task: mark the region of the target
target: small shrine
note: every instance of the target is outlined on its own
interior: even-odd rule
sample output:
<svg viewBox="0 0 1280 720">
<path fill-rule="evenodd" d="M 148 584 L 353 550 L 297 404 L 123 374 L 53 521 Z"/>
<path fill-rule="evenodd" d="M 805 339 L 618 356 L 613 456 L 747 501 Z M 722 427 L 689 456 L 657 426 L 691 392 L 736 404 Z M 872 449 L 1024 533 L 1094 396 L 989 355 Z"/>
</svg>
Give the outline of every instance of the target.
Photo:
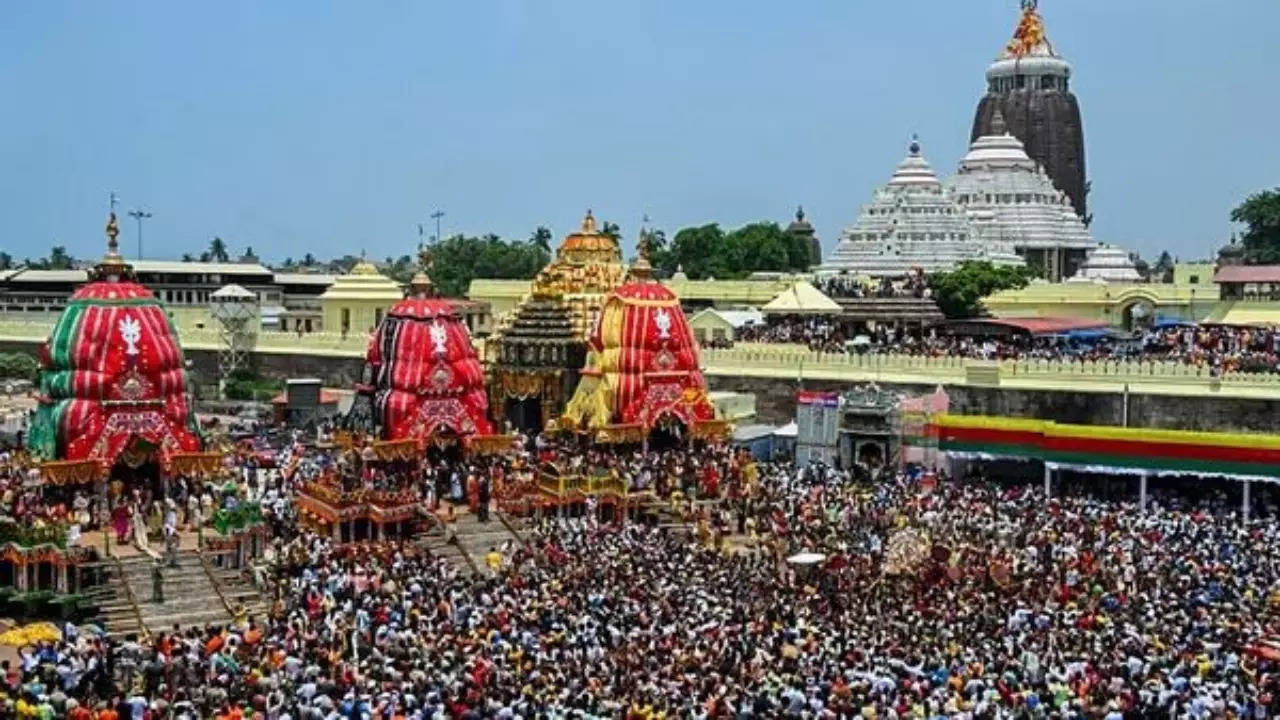
<svg viewBox="0 0 1280 720">
<path fill-rule="evenodd" d="M 726 423 L 715 419 L 714 409 L 707 396 L 706 383 L 700 369 L 696 340 L 674 292 L 652 279 L 643 232 L 639 258 L 631 269 L 627 282 L 608 294 L 587 341 L 588 358 L 579 383 L 560 420 L 560 428 L 593 433 L 599 442 L 640 442 L 656 431 L 678 438 L 724 434 Z"/>
<path fill-rule="evenodd" d="M 839 402 L 838 446 L 841 466 L 847 468 L 859 467 L 871 471 L 897 464 L 901 435 L 899 427 L 899 409 L 903 398 L 897 393 L 869 384 L 843 393 Z"/>
<path fill-rule="evenodd" d="M 380 273 L 374 264 L 366 260 L 363 255 L 347 274 L 336 277 L 333 283 L 319 297 L 325 331 L 345 335 L 353 333 L 362 334 L 374 331 L 381 323 L 389 309 L 404 298 L 403 289 L 393 280 Z"/>
<path fill-rule="evenodd" d="M 578 231 L 567 236 L 558 249 L 555 259 L 533 279 L 529 294 L 500 323 L 486 343 L 486 361 L 489 366 L 489 396 L 495 417 L 517 429 L 539 431 L 555 419 L 578 383 L 579 373 L 586 360 L 588 335 L 607 294 L 623 283 L 625 275 L 621 249 L 616 238 L 600 231 L 589 209 Z"/>
</svg>

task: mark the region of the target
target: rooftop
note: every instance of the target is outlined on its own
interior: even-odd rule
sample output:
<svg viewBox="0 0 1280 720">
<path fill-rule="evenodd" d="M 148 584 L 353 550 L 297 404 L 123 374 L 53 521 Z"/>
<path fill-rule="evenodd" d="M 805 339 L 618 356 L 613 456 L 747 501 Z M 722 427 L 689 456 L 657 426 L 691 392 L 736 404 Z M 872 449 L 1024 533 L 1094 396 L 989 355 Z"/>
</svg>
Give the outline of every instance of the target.
<svg viewBox="0 0 1280 720">
<path fill-rule="evenodd" d="M 1215 273 L 1213 279 L 1214 283 L 1280 283 L 1280 265 L 1226 265 L 1219 268 Z"/>
<path fill-rule="evenodd" d="M 207 274 L 236 275 L 271 275 L 272 271 L 260 264 L 254 263 L 189 262 L 156 260 L 131 260 L 132 264 L 136 273 L 184 273 Z"/>
</svg>

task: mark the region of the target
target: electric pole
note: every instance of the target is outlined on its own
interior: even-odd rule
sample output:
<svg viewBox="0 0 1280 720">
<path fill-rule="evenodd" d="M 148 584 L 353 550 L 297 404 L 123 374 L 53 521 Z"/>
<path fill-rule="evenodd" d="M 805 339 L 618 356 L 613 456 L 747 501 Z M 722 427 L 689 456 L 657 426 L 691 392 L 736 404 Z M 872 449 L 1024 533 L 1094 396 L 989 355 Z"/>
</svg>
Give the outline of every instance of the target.
<svg viewBox="0 0 1280 720">
<path fill-rule="evenodd" d="M 143 235 L 142 230 L 143 220 L 152 217 L 152 213 L 146 211 L 140 208 L 137 208 L 128 212 L 129 216 L 134 218 L 137 222 L 137 233 L 138 255 L 139 260 L 143 259 Z"/>
</svg>

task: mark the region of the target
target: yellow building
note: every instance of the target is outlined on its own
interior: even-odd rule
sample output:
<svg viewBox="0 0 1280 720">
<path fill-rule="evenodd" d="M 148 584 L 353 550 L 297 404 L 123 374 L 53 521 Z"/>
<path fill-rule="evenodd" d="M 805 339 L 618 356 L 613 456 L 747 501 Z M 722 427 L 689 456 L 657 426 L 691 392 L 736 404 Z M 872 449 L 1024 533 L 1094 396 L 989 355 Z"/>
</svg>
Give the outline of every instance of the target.
<svg viewBox="0 0 1280 720">
<path fill-rule="evenodd" d="M 1036 281 L 1021 289 L 999 292 L 984 299 L 984 305 L 994 316 L 1002 318 L 1053 317 L 1075 317 L 1100 321 L 1116 327 L 1130 328 L 1138 321 L 1166 320 L 1199 321 L 1210 315 L 1219 303 L 1219 287 L 1211 282 L 1211 273 L 1207 276 L 1188 270 L 1183 273 L 1183 283 L 1127 283 L 1081 282 L 1051 283 Z M 1196 282 L 1190 282 L 1194 274 Z"/>
<path fill-rule="evenodd" d="M 680 298 L 682 305 L 688 310 L 710 307 L 729 309 L 741 307 L 759 307 L 774 299 L 780 293 L 792 287 L 797 280 L 809 277 L 804 275 L 772 274 L 763 277 L 737 280 L 690 280 L 680 271 L 673 276 L 660 282 Z M 531 283 L 527 280 L 489 279 L 478 278 L 471 281 L 467 295 L 469 299 L 488 303 L 492 315 L 497 318 L 512 310 L 530 293 Z"/>
<path fill-rule="evenodd" d="M 402 287 L 391 279 L 379 273 L 373 264 L 363 260 L 354 266 L 348 274 L 340 276 L 319 296 L 325 331 L 345 335 L 352 333 L 370 333 L 376 328 L 389 308 L 404 297 Z"/>
</svg>

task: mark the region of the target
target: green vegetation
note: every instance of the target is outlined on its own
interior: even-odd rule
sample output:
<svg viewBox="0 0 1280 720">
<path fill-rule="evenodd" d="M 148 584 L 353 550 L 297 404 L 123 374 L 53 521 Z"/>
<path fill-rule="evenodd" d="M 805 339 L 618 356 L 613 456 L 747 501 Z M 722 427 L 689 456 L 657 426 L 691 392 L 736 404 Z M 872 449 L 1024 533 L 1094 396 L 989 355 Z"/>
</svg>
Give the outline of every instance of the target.
<svg viewBox="0 0 1280 720">
<path fill-rule="evenodd" d="M 0 353 L 0 379 L 22 379 L 34 381 L 37 377 L 38 365 L 36 358 L 28 354 L 19 352 Z"/>
<path fill-rule="evenodd" d="M 228 399 L 235 400 L 263 402 L 269 401 L 283 390 L 283 381 L 266 379 L 257 377 L 247 370 L 241 369 L 232 373 L 226 384 L 225 394 Z"/>
<path fill-rule="evenodd" d="M 1246 264 L 1280 264 L 1280 188 L 1257 192 L 1252 195 L 1232 211 L 1230 220 L 1247 225 L 1242 238 Z"/>
<path fill-rule="evenodd" d="M 811 249 L 807 240 L 800 236 L 788 233 L 774 222 L 759 222 L 746 225 L 726 233 L 716 223 L 682 229 L 676 233 L 668 247 L 656 242 L 653 261 L 663 275 L 669 276 L 680 266 L 691 279 L 739 279 L 755 272 L 794 272 L 807 270 L 810 264 Z"/>
<path fill-rule="evenodd" d="M 75 260 L 67 251 L 65 246 L 60 245 L 52 247 L 49 255 L 45 258 L 32 259 L 28 258 L 23 261 L 23 265 L 30 269 L 37 270 L 65 270 L 74 268 Z M 12 264 L 12 258 L 5 254 L 5 267 Z"/>
<path fill-rule="evenodd" d="M 0 521 L 0 547 L 12 543 L 24 548 L 30 548 L 45 545 L 52 545 L 62 549 L 66 549 L 67 526 L 60 524 L 37 526 L 18 523 L 10 520 Z"/>
<path fill-rule="evenodd" d="M 531 279 L 551 260 L 551 254 L 543 245 L 544 236 L 536 232 L 529 240 L 504 240 L 493 234 L 476 237 L 455 235 L 430 246 L 432 281 L 438 294 L 445 297 L 463 297 L 473 279 L 479 278 L 500 279 Z"/>
<path fill-rule="evenodd" d="M 986 261 L 974 262 L 964 262 L 953 271 L 936 274 L 929 279 L 929 286 L 940 309 L 948 318 L 963 318 L 974 317 L 979 313 L 982 299 L 998 291 L 1024 288 L 1034 276 L 1034 271 L 1024 266 L 995 266 Z"/>
</svg>

